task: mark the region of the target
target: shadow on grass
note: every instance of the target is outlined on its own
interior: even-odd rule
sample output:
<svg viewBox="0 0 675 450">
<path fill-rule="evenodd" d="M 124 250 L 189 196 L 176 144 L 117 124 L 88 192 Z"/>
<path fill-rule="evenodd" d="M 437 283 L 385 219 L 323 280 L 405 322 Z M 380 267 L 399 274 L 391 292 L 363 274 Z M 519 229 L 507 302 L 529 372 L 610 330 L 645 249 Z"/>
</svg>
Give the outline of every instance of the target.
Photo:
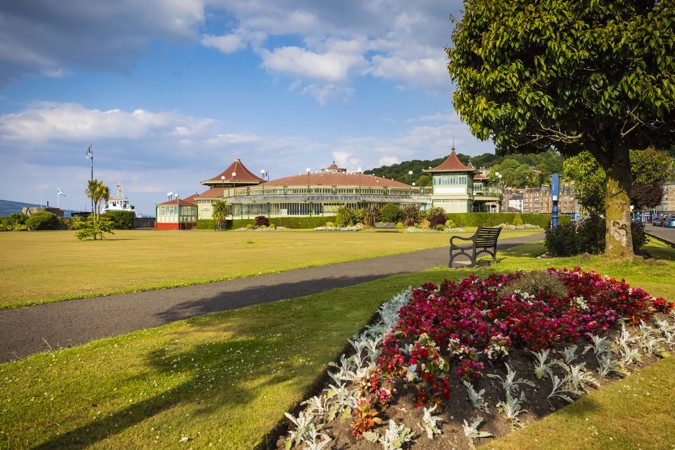
<svg viewBox="0 0 675 450">
<path fill-rule="evenodd" d="M 270 376 L 269 366 L 262 364 L 253 364 L 243 367 L 236 364 L 233 355 L 242 354 L 250 355 L 264 348 L 275 348 L 284 337 L 249 338 L 243 339 L 238 335 L 233 341 L 200 344 L 186 351 L 176 352 L 161 348 L 150 351 L 145 357 L 150 369 L 129 379 L 124 383 L 147 382 L 148 376 L 167 379 L 174 374 L 191 372 L 187 381 L 144 400 L 138 401 L 105 417 L 91 421 L 34 447 L 34 449 L 85 449 L 148 420 L 159 420 L 155 416 L 176 407 L 189 406 L 192 417 L 212 415 L 219 410 L 227 411 L 232 408 L 250 404 L 259 394 L 259 388 L 250 388 L 251 380 L 264 380 L 263 385 L 281 385 L 295 377 L 295 365 L 285 365 L 289 369 Z M 247 371 L 245 376 L 236 373 L 243 370 Z M 176 418 L 168 416 L 171 421 Z"/>
</svg>

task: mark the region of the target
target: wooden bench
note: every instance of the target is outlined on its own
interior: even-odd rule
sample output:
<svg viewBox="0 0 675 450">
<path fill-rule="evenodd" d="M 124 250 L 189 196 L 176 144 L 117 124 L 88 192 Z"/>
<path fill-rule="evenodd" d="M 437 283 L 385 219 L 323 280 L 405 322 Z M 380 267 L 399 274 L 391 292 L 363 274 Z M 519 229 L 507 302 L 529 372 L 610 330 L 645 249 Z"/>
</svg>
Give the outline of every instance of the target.
<svg viewBox="0 0 675 450">
<path fill-rule="evenodd" d="M 453 236 L 450 240 L 450 259 L 448 267 L 452 268 L 453 261 L 458 257 L 463 255 L 469 258 L 471 263 L 470 267 L 475 266 L 478 255 L 485 253 L 492 255 L 494 261 L 496 264 L 497 241 L 502 228 L 484 227 L 480 226 L 474 235 L 468 238 Z M 455 240 L 459 240 L 469 242 L 464 244 L 458 243 L 454 243 Z"/>
</svg>

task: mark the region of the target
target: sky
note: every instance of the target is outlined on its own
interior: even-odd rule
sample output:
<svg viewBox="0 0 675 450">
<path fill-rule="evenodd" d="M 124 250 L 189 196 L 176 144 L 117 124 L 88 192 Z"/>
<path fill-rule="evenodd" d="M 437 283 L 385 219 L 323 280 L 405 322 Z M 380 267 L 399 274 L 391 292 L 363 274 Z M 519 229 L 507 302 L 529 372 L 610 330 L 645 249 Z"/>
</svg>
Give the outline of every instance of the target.
<svg viewBox="0 0 675 450">
<path fill-rule="evenodd" d="M 0 199 L 59 206 L 63 209 L 88 210 L 91 205 L 84 192 L 92 167 L 86 151 L 91 145 L 95 178 L 104 181 L 113 193 L 118 182 L 138 212 L 154 217 L 156 204 L 167 200 L 167 192 L 178 193 L 181 198 L 207 190 L 200 182 L 212 178 L 237 158 L 256 175 L 264 168 L 272 179 L 318 170 L 334 162 L 350 171 L 364 170 L 414 159 L 433 159 L 448 155 L 453 144 L 458 152 L 475 155 L 494 151 L 494 144 L 477 140 L 453 109 L 445 48 L 451 44 L 452 17 L 461 18 L 461 0 L 151 0 L 3 0 L 0 4 Z"/>
</svg>

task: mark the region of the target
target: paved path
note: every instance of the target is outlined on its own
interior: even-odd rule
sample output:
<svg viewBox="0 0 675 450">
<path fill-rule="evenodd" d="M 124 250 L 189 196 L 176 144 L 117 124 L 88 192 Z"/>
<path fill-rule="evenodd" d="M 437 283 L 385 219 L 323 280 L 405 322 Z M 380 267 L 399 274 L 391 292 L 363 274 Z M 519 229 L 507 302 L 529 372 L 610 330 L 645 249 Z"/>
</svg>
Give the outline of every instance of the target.
<svg viewBox="0 0 675 450">
<path fill-rule="evenodd" d="M 645 227 L 645 232 L 668 243 L 673 246 L 675 246 L 675 229 L 662 227 L 656 227 L 651 224 L 647 224 Z"/>
<path fill-rule="evenodd" d="M 37 352 L 83 344 L 91 341 L 165 324 L 186 318 L 258 304 L 307 295 L 332 289 L 354 285 L 397 274 L 418 272 L 430 268 L 448 265 L 448 247 L 371 259 L 297 270 L 186 287 L 66 301 L 10 310 L 0 310 L 0 363 L 24 357 Z M 545 236 L 541 233 L 530 237 L 499 240 L 499 251 L 524 243 L 541 241 Z"/>
</svg>

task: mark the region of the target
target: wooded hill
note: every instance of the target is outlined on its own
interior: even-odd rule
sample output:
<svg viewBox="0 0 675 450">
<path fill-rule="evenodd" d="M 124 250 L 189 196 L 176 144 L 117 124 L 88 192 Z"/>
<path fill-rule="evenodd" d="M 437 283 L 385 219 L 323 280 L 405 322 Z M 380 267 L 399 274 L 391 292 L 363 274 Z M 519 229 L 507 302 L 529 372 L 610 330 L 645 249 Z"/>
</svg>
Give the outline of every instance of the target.
<svg viewBox="0 0 675 450">
<path fill-rule="evenodd" d="M 466 165 L 470 162 L 477 168 L 491 168 L 491 173 L 500 172 L 503 176 L 502 180 L 508 187 L 519 187 L 538 186 L 548 183 L 552 173 L 563 173 L 563 158 L 553 150 L 542 153 L 536 154 L 515 154 L 504 156 L 498 156 L 491 153 L 487 153 L 474 157 L 459 153 L 457 155 L 461 162 Z M 430 160 L 411 160 L 388 166 L 384 166 L 363 172 L 409 184 L 413 182 L 418 186 L 431 186 L 431 176 L 423 171 L 440 165 L 446 159 L 447 155 L 441 158 Z M 412 176 L 408 175 L 411 170 L 413 172 Z"/>
</svg>

